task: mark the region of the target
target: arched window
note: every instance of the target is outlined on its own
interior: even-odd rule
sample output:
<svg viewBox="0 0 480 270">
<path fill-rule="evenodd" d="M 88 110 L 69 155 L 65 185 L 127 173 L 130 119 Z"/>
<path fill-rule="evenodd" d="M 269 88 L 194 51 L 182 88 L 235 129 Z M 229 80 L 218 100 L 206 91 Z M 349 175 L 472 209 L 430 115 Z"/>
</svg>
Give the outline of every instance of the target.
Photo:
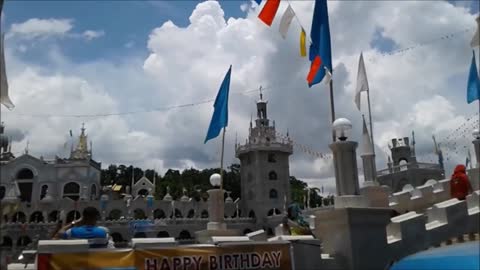
<svg viewBox="0 0 480 270">
<path fill-rule="evenodd" d="M 91 199 L 91 200 L 95 200 L 97 196 L 97 192 L 96 188 L 97 189 L 95 184 L 94 183 L 91 187 L 91 193 L 90 191 Z"/>
<path fill-rule="evenodd" d="M 157 238 L 166 238 L 170 237 L 169 233 L 166 231 L 161 231 L 157 233 Z"/>
<path fill-rule="evenodd" d="M 178 239 L 190 239 L 192 238 L 190 232 L 186 230 L 182 230 L 184 231 L 181 231 L 178 237 Z"/>
<path fill-rule="evenodd" d="M 68 211 L 66 218 L 66 223 L 70 223 L 75 220 L 78 220 L 81 216 L 80 212 L 78 211 L 73 210 L 69 212 Z"/>
<path fill-rule="evenodd" d="M 252 232 L 252 230 L 248 228 L 246 228 L 243 232 L 244 236 L 245 235 Z"/>
<path fill-rule="evenodd" d="M 22 237 L 18 238 L 17 243 L 17 247 L 24 247 L 31 243 L 32 242 L 31 239 L 27 236 L 20 236 Z"/>
<path fill-rule="evenodd" d="M 73 200 L 78 200 L 80 196 L 80 185 L 74 182 L 69 182 L 64 186 L 63 193 L 63 197 L 66 198 L 68 197 L 69 198 Z"/>
<path fill-rule="evenodd" d="M 112 210 L 111 210 L 107 218 L 107 220 L 118 220 L 120 219 L 122 215 L 122 211 L 118 209 L 114 209 Z"/>
<path fill-rule="evenodd" d="M 166 217 L 165 212 L 161 209 L 156 209 L 153 213 L 154 219 L 165 219 Z"/>
<path fill-rule="evenodd" d="M 207 210 L 203 210 L 201 213 L 201 218 L 208 218 L 209 216 L 209 214 Z"/>
<path fill-rule="evenodd" d="M 175 209 L 175 218 L 182 218 L 183 216 L 180 210 L 179 209 Z M 173 215 L 171 215 L 170 218 L 173 218 Z"/>
<path fill-rule="evenodd" d="M 137 195 L 143 196 L 147 196 L 148 194 L 149 193 L 147 189 L 142 189 L 138 191 Z"/>
<path fill-rule="evenodd" d="M 41 187 L 40 198 L 41 199 L 42 199 L 46 196 L 48 189 L 48 185 L 44 185 Z"/>
<path fill-rule="evenodd" d="M 276 162 L 276 158 L 275 154 L 271 153 L 269 153 L 268 156 L 268 162 L 270 163 L 274 163 Z"/>
<path fill-rule="evenodd" d="M 248 218 L 256 218 L 255 212 L 252 210 L 250 211 L 248 216 L 250 217 Z"/>
<path fill-rule="evenodd" d="M 138 208 L 134 210 L 134 219 L 145 219 L 148 217 L 145 214 L 145 213 L 142 209 Z"/>
<path fill-rule="evenodd" d="M 147 238 L 146 234 L 143 232 L 138 232 L 134 234 L 133 238 Z"/>
<path fill-rule="evenodd" d="M 277 175 L 275 171 L 270 171 L 269 174 L 269 180 L 277 180 Z"/>
<path fill-rule="evenodd" d="M 6 236 L 4 236 L 1 244 L 0 247 L 9 248 L 11 248 L 13 243 L 12 239 L 10 237 Z"/>
<path fill-rule="evenodd" d="M 407 170 L 408 168 L 408 163 L 406 159 L 401 159 L 399 162 L 400 170 L 403 171 Z"/>
<path fill-rule="evenodd" d="M 192 209 L 190 209 L 187 215 L 187 218 L 193 218 L 195 214 L 194 210 Z"/>
<path fill-rule="evenodd" d="M 119 232 L 115 232 L 111 234 L 112 240 L 115 242 L 113 243 L 123 242 L 124 240 L 122 234 L 118 233 Z"/>
<path fill-rule="evenodd" d="M 6 192 L 6 190 L 5 186 L 0 186 L 0 199 L 1 201 L 4 197 Z"/>
<path fill-rule="evenodd" d="M 267 216 L 280 215 L 281 213 L 282 212 L 278 209 L 275 208 L 271 209 L 270 209 L 267 214 Z"/>
<path fill-rule="evenodd" d="M 30 216 L 30 222 L 34 222 L 36 223 L 41 222 L 45 221 L 44 220 L 43 214 L 39 211 L 37 211 L 33 213 Z"/>
<path fill-rule="evenodd" d="M 57 221 L 59 213 L 57 210 L 55 210 L 51 212 L 50 213 L 48 216 L 48 222 L 53 222 Z"/>
<path fill-rule="evenodd" d="M 34 178 L 34 174 L 33 174 L 32 170 L 25 168 L 21 170 L 17 173 L 17 179 L 32 179 Z"/>
<path fill-rule="evenodd" d="M 276 190 L 275 189 L 271 189 L 269 193 L 269 197 L 272 199 L 276 199 L 278 198 L 278 194 Z"/>
<path fill-rule="evenodd" d="M 13 223 L 18 222 L 23 223 L 27 221 L 26 215 L 22 212 L 17 212 L 13 214 L 11 219 Z"/>
</svg>

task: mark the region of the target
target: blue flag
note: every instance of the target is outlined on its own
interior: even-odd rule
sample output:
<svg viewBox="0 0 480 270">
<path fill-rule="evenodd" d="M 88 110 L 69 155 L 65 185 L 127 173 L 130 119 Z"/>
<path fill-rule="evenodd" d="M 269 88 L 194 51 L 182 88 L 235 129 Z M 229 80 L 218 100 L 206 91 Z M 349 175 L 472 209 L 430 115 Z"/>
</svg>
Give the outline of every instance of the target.
<svg viewBox="0 0 480 270">
<path fill-rule="evenodd" d="M 255 0 L 255 1 L 259 6 L 261 4 L 262 0 Z"/>
<path fill-rule="evenodd" d="M 228 126 L 228 100 L 230 83 L 231 71 L 232 67 L 231 65 L 221 85 L 218 93 L 214 103 L 214 110 L 213 114 L 207 134 L 206 138 L 204 143 L 208 142 L 207 141 L 216 137 L 219 135 L 221 129 Z"/>
<path fill-rule="evenodd" d="M 327 0 L 316 0 L 314 10 L 310 38 L 311 36 L 311 42 L 309 54 L 309 59 L 312 63 L 310 71 L 307 80 L 310 88 L 313 85 L 321 82 L 326 74 L 327 70 L 331 73 L 332 69 L 331 43 L 330 36 L 328 13 Z"/>
<path fill-rule="evenodd" d="M 478 99 L 480 103 L 480 80 L 478 74 L 478 72 L 476 66 L 475 53 L 473 50 L 473 55 L 468 79 L 467 92 L 467 102 L 470 103 Z"/>
</svg>

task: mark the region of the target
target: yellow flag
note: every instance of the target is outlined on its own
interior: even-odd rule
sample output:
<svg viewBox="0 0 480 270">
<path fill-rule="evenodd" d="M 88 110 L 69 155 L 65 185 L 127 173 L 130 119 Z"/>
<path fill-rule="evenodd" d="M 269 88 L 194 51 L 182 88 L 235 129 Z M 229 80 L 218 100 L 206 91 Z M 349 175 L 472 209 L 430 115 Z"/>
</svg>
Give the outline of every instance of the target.
<svg viewBox="0 0 480 270">
<path fill-rule="evenodd" d="M 306 34 L 303 28 L 302 28 L 301 32 L 300 41 L 300 53 L 301 57 L 306 57 L 306 49 L 305 44 Z"/>
</svg>

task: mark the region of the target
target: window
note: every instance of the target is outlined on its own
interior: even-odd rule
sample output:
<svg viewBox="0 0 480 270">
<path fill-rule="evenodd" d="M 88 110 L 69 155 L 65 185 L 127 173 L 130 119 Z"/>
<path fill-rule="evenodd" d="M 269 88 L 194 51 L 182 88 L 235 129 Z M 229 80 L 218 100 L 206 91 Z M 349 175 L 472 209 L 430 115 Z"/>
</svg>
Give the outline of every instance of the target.
<svg viewBox="0 0 480 270">
<path fill-rule="evenodd" d="M 276 199 L 278 198 L 278 194 L 276 190 L 275 189 L 271 189 L 269 193 L 269 197 L 272 199 Z"/>
<path fill-rule="evenodd" d="M 268 162 L 270 163 L 274 163 L 276 162 L 276 158 L 275 154 L 271 153 L 269 154 L 268 155 Z"/>
<path fill-rule="evenodd" d="M 1 201 L 4 197 L 6 192 L 6 188 L 4 186 L 0 186 L 0 199 Z"/>
<path fill-rule="evenodd" d="M 20 198 L 22 202 L 31 202 L 32 193 L 33 187 L 33 183 L 31 182 L 20 182 L 22 183 L 18 183 L 18 185 L 20 192 Z"/>
<path fill-rule="evenodd" d="M 63 197 L 65 198 L 67 197 L 73 200 L 78 200 L 80 196 L 80 185 L 74 182 L 69 182 L 64 186 L 63 193 Z"/>
<path fill-rule="evenodd" d="M 108 214 L 107 220 L 118 220 L 120 219 L 122 215 L 122 211 L 118 209 L 112 209 L 114 210 L 110 211 L 109 216 Z"/>
<path fill-rule="evenodd" d="M 41 187 L 40 198 L 41 199 L 42 199 L 46 196 L 48 189 L 48 185 L 44 185 Z"/>
<path fill-rule="evenodd" d="M 277 180 L 277 175 L 275 171 L 270 171 L 269 174 L 269 180 Z"/>
<path fill-rule="evenodd" d="M 91 200 L 95 200 L 97 196 L 96 193 L 96 185 L 92 185 L 91 188 L 91 193 L 90 191 L 91 199 Z"/>
<path fill-rule="evenodd" d="M 33 179 L 34 177 L 34 176 L 33 172 L 29 169 L 23 169 L 19 171 L 17 175 L 17 179 Z"/>
<path fill-rule="evenodd" d="M 156 209 L 153 214 L 154 215 L 154 219 L 165 219 L 166 217 L 165 212 L 161 209 Z"/>
<path fill-rule="evenodd" d="M 144 197 L 148 195 L 149 194 L 148 190 L 144 189 L 142 189 L 138 191 L 137 195 L 141 196 L 145 196 Z"/>
<path fill-rule="evenodd" d="M 142 220 L 147 218 L 146 214 L 145 213 L 142 209 L 138 208 L 134 210 L 134 219 L 142 219 Z"/>
</svg>

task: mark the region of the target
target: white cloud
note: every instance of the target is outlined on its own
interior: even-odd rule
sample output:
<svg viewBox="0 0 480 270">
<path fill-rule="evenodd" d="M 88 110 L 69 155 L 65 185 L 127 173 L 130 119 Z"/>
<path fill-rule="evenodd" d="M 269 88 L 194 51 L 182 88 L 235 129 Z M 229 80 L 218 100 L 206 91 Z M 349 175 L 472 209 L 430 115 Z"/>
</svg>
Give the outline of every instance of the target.
<svg viewBox="0 0 480 270">
<path fill-rule="evenodd" d="M 149 54 L 145 59 L 129 58 L 119 63 L 101 60 L 77 64 L 55 51 L 50 54 L 57 67 L 52 70 L 44 70 L 30 63 L 21 62 L 14 54 L 8 55 L 12 96 L 18 113 L 40 113 L 79 114 L 141 110 L 189 103 L 214 98 L 229 65 L 233 64 L 230 105 L 230 118 L 226 141 L 226 162 L 239 162 L 234 158 L 233 145 L 236 132 L 241 143 L 246 136 L 251 113 L 255 110 L 256 93 L 241 95 L 234 93 L 254 89 L 261 85 L 270 87 L 264 94 L 269 101 L 269 118 L 276 121 L 277 130 L 285 134 L 287 129 L 296 141 L 320 152 L 329 153 L 330 123 L 328 92 L 324 84 L 308 89 L 305 79 L 310 64 L 298 55 L 299 26 L 294 21 L 285 41 L 278 34 L 279 18 L 286 6 L 283 2 L 272 27 L 267 27 L 257 19 L 258 9 L 248 9 L 246 18 L 226 18 L 218 2 L 208 1 L 198 4 L 190 17 L 190 24 L 186 27 L 180 27 L 169 21 L 154 29 L 146 39 Z M 383 35 L 401 47 L 424 42 L 442 35 L 475 26 L 474 16 L 461 8 L 439 1 L 409 2 L 388 1 L 378 2 L 357 2 L 329 1 L 334 64 L 334 86 L 337 116 L 350 118 L 354 125 L 353 139 L 359 141 L 361 132 L 361 116 L 356 109 L 353 100 L 357 63 L 360 51 L 364 51 L 371 93 L 375 136 L 379 169 L 385 167 L 386 156 L 383 152 L 391 138 L 409 136 L 413 129 L 417 136 L 417 156 L 421 160 L 432 152 L 431 136 L 432 132 L 442 139 L 478 108 L 467 105 L 464 99 L 466 83 L 467 74 L 471 55 L 469 47 L 470 34 L 466 33 L 397 55 L 383 56 L 370 45 L 377 29 L 383 29 Z M 220 143 L 218 139 L 202 144 L 212 111 L 212 103 L 189 108 L 87 120 L 87 130 L 94 143 L 96 157 L 105 164 L 116 162 L 131 163 L 151 168 L 156 164 L 163 169 L 194 166 L 200 168 L 218 166 L 220 157 Z M 69 119 L 51 118 L 41 120 L 16 116 L 6 111 L 7 127 L 28 131 L 28 136 L 18 145 L 23 145 L 28 137 L 36 154 L 55 153 L 63 143 L 70 128 L 76 130 L 83 119 Z M 333 170 L 331 161 L 314 160 L 296 149 L 290 164 L 291 174 L 316 186 L 332 185 Z M 309 32 L 313 1 L 291 1 L 292 5 L 305 28 Z M 451 156 L 450 166 L 465 159 L 460 153 Z"/>
<path fill-rule="evenodd" d="M 99 31 L 87 30 L 83 32 L 82 35 L 85 39 L 89 41 L 103 36 L 105 35 L 105 32 L 103 30 Z"/>
<path fill-rule="evenodd" d="M 67 34 L 73 27 L 72 20 L 70 19 L 52 19 L 54 18 L 47 19 L 43 19 L 33 18 L 21 23 L 16 23 L 12 24 L 9 33 L 12 35 L 19 35 L 25 38 L 31 39 L 40 37 L 55 36 L 62 36 Z"/>
<path fill-rule="evenodd" d="M 72 33 L 73 26 L 73 19 L 58 19 L 52 18 L 46 19 L 32 18 L 22 23 L 16 23 L 12 24 L 8 33 L 8 37 L 18 37 L 29 40 L 41 38 L 56 37 L 82 38 L 88 41 L 104 36 L 105 32 L 102 30 L 87 30 L 81 33 Z"/>
</svg>

